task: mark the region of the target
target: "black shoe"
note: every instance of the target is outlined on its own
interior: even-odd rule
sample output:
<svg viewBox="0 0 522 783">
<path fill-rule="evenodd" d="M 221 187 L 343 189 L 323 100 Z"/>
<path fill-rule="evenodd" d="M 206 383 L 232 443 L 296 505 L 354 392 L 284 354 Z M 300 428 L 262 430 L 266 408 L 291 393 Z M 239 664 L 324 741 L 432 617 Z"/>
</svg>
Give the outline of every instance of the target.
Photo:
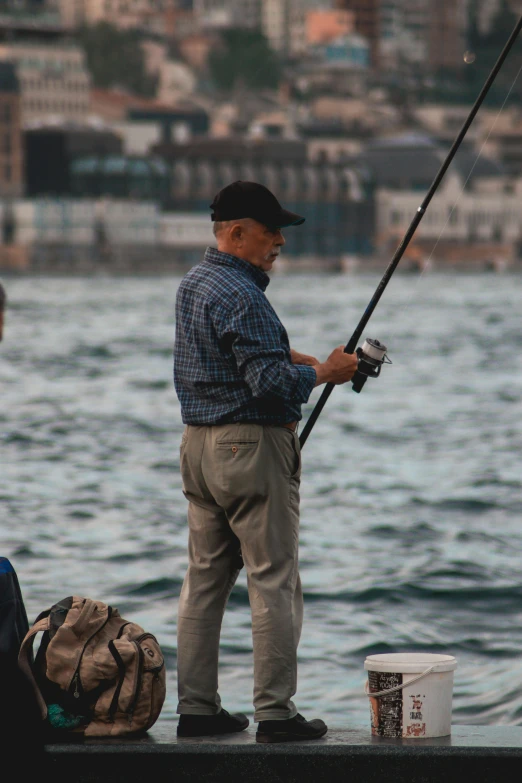
<svg viewBox="0 0 522 783">
<path fill-rule="evenodd" d="M 308 722 L 302 715 L 298 714 L 291 719 L 283 720 L 268 720 L 259 722 L 256 737 L 256 741 L 262 743 L 284 742 L 317 739 L 325 735 L 328 729 L 327 725 L 321 719 L 315 719 Z"/>
<path fill-rule="evenodd" d="M 217 715 L 200 715 L 184 714 L 180 715 L 177 731 L 177 736 L 182 737 L 192 737 L 218 735 L 239 732 L 247 728 L 249 724 L 248 718 L 242 713 L 229 714 L 226 710 L 222 709 Z"/>
</svg>

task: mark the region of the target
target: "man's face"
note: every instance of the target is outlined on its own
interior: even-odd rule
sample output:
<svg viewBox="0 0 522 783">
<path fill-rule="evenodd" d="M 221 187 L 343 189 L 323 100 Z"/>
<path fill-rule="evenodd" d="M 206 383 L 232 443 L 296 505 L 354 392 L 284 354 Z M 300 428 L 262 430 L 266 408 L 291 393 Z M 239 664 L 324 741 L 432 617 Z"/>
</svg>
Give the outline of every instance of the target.
<svg viewBox="0 0 522 783">
<path fill-rule="evenodd" d="M 274 262 L 277 258 L 281 247 L 286 243 L 280 228 L 269 227 L 252 219 L 245 228 L 242 240 L 241 257 L 267 273 L 271 270 Z"/>
</svg>

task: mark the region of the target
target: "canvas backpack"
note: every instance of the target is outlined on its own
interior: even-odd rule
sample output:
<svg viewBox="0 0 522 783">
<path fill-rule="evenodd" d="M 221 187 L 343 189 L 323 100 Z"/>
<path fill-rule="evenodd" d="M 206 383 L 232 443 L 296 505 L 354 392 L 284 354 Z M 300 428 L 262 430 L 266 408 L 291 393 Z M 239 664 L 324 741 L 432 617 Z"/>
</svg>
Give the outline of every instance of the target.
<svg viewBox="0 0 522 783">
<path fill-rule="evenodd" d="M 32 684 L 43 716 L 53 727 L 82 732 L 87 736 L 119 736 L 148 730 L 157 720 L 164 702 L 166 692 L 164 659 L 156 638 L 138 625 L 122 618 L 117 609 L 102 602 L 71 595 L 40 614 L 26 635 L 20 649 L 19 665 Z M 44 632 L 33 664 L 33 644 L 35 635 Z"/>
</svg>

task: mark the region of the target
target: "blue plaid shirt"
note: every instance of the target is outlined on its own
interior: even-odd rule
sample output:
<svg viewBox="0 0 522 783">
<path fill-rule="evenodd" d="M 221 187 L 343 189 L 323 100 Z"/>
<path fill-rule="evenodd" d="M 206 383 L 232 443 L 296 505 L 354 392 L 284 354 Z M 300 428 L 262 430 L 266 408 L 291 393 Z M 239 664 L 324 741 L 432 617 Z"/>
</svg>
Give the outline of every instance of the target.
<svg viewBox="0 0 522 783">
<path fill-rule="evenodd" d="M 176 333 L 174 351 L 174 384 L 180 401 L 183 423 L 195 425 L 210 425 L 232 422 L 254 422 L 268 424 L 281 424 L 302 419 L 301 405 L 307 401 L 316 382 L 316 373 L 312 367 L 292 364 L 287 333 L 264 293 L 270 279 L 265 272 L 246 261 L 213 248 L 207 248 L 203 261 L 191 269 L 182 280 L 176 297 Z"/>
</svg>

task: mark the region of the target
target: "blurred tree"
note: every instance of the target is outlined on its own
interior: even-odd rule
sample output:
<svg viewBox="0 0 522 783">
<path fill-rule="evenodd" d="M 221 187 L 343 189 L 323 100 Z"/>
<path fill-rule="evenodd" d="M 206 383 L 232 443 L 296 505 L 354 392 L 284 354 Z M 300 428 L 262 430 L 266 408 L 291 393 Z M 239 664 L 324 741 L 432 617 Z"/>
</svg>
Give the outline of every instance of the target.
<svg viewBox="0 0 522 783">
<path fill-rule="evenodd" d="M 484 37 L 484 42 L 499 54 L 504 46 L 513 30 L 518 19 L 518 15 L 513 9 L 509 0 L 501 0 L 497 8 L 496 13 L 491 21 L 489 32 Z"/>
<path fill-rule="evenodd" d="M 481 42 L 481 34 L 479 28 L 479 7 L 478 0 L 470 0 L 468 11 L 467 42 L 468 50 L 472 52 L 476 52 Z"/>
<path fill-rule="evenodd" d="M 478 94 L 506 43 L 516 24 L 518 17 L 508 0 L 501 0 L 493 17 L 490 22 L 488 30 L 483 32 L 479 29 L 478 20 L 478 4 L 476 0 L 472 0 L 469 8 L 467 38 L 468 50 L 473 53 L 475 59 L 465 67 L 463 74 L 469 101 L 474 100 Z M 507 58 L 492 87 L 487 100 L 490 105 L 502 105 L 509 90 L 511 90 L 508 101 L 508 106 L 520 101 L 522 94 L 522 86 L 516 78 L 520 66 L 519 59 L 515 55 L 516 45 Z"/>
<path fill-rule="evenodd" d="M 78 38 L 86 53 L 88 67 L 92 75 L 94 85 L 101 88 L 124 87 L 132 93 L 145 96 L 154 96 L 157 88 L 157 78 L 146 72 L 144 54 L 140 44 L 142 38 L 140 32 L 136 30 L 121 30 L 106 22 L 101 22 L 94 25 L 81 28 L 78 32 Z"/>
<path fill-rule="evenodd" d="M 212 51 L 209 58 L 209 67 L 212 79 L 218 88 L 229 91 L 242 84 L 250 88 L 277 88 L 281 74 L 281 68 L 278 56 L 271 48 L 265 36 L 259 31 L 240 28 L 230 28 L 223 31 L 221 38 L 221 45 Z"/>
</svg>

